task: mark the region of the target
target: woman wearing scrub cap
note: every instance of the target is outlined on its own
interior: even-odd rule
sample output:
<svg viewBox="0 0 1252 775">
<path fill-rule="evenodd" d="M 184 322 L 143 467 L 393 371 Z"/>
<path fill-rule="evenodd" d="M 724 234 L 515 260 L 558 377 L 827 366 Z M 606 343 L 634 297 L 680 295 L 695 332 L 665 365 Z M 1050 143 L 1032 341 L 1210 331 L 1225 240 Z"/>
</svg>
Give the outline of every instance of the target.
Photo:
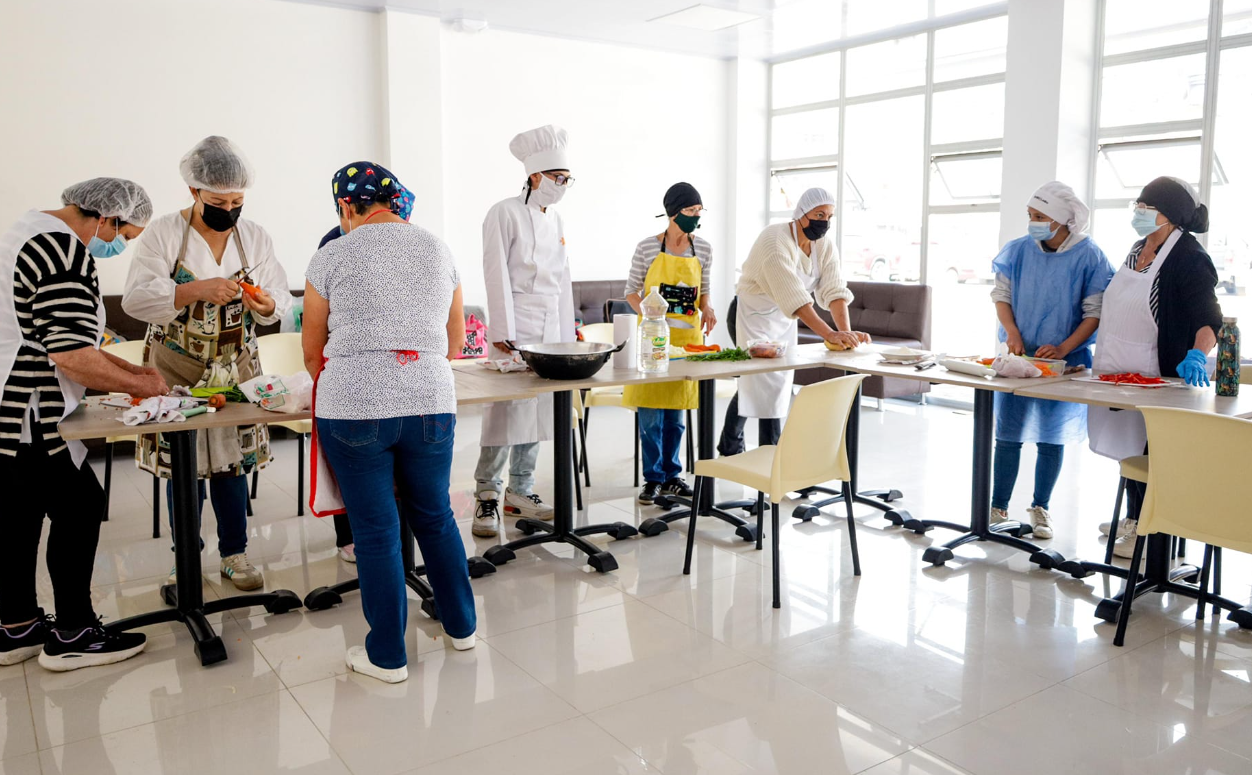
<svg viewBox="0 0 1252 775">
<path fill-rule="evenodd" d="M 158 369 L 170 385 L 234 386 L 261 374 L 256 341 L 256 326 L 274 324 L 290 312 L 292 301 L 285 272 L 276 257 L 270 237 L 262 227 L 241 217 L 246 192 L 255 182 L 254 172 L 238 147 L 224 137 L 210 136 L 201 141 L 182 158 L 179 169 L 194 201 L 186 209 L 157 218 L 146 232 L 129 271 L 122 306 L 129 315 L 149 323 L 144 361 Z M 248 493 L 245 471 L 268 464 L 271 453 L 266 425 L 251 425 L 238 428 L 214 429 L 198 434 L 198 476 L 209 481 L 208 492 L 216 516 L 221 575 L 242 591 L 263 587 L 263 574 L 248 560 L 246 520 Z M 170 478 L 168 445 L 159 434 L 142 435 L 137 451 L 139 467 L 163 478 Z M 201 481 L 200 500 L 202 506 L 206 491 Z M 172 500 L 172 488 L 167 486 L 167 497 Z M 168 582 L 176 582 L 172 570 Z"/>
<path fill-rule="evenodd" d="M 993 262 L 996 286 L 991 294 L 1000 324 L 998 336 L 1013 354 L 1065 360 L 1068 365 L 1090 367 L 1092 360 L 1091 348 L 1100 319 L 1103 293 L 1114 273 L 1108 259 L 1086 233 L 1090 211 L 1069 186 L 1055 180 L 1040 187 L 1027 202 L 1028 234 L 1007 243 Z M 1062 467 L 1064 445 L 1083 441 L 1086 435 L 1086 405 L 996 394 L 996 437 L 991 522 L 1005 522 L 1009 503 L 1016 482 L 1023 442 L 1037 444 L 1033 498 L 1028 514 L 1035 538 L 1053 538 L 1049 501 Z"/>
<path fill-rule="evenodd" d="M 828 342 L 849 349 L 871 340 L 868 334 L 851 331 L 847 304 L 853 297 L 841 274 L 839 257 L 832 237 L 827 237 L 836 199 L 823 188 L 810 188 L 803 193 L 789 222 L 767 226 L 757 238 L 741 271 L 735 304 L 728 316 L 730 332 L 735 342 L 742 347 L 754 340 L 782 341 L 794 349 L 797 343 L 797 318 Z M 776 444 L 790 403 L 794 372 L 788 371 L 739 377 L 739 392 L 729 405 L 718 449 L 723 457 L 744 452 L 744 418 L 759 418 L 759 445 Z M 814 298 L 819 306 L 829 311 L 838 330 L 829 327 L 814 308 Z"/>
</svg>

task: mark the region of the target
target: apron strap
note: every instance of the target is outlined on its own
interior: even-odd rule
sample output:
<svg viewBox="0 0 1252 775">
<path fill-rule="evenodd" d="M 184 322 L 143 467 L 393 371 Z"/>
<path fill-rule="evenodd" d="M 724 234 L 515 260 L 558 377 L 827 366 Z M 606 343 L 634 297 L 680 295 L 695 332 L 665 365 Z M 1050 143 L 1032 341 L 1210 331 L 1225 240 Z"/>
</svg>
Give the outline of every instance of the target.
<svg viewBox="0 0 1252 775">
<path fill-rule="evenodd" d="M 178 268 L 185 257 L 192 225 L 191 220 L 194 216 L 194 208 L 186 222 L 177 256 L 170 274 L 170 279 L 174 279 L 177 273 Z M 250 267 L 242 241 L 236 226 L 232 230 L 232 235 L 240 258 L 242 270 L 245 275 L 250 274 Z"/>
</svg>

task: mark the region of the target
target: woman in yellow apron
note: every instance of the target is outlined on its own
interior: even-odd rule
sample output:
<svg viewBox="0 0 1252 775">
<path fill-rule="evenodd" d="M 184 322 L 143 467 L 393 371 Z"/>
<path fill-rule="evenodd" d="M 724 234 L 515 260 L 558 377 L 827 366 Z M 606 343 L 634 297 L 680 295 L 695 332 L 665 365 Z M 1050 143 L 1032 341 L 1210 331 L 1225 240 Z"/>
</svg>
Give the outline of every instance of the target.
<svg viewBox="0 0 1252 775">
<path fill-rule="evenodd" d="M 636 247 L 625 297 L 638 314 L 643 296 L 655 286 L 670 305 L 667 315 L 673 347 L 702 343 L 704 335 L 712 331 L 717 320 L 708 299 L 711 247 L 708 242 L 692 234 L 698 225 L 703 207 L 698 191 L 688 183 L 676 183 L 665 193 L 664 204 L 669 223 L 665 232 L 645 239 Z M 697 387 L 694 382 L 682 381 L 661 384 L 624 387 L 623 405 L 638 408 L 641 453 L 645 483 L 638 497 L 640 504 L 651 504 L 658 493 L 690 497 L 692 492 L 683 478 L 680 454 L 686 410 L 697 408 Z"/>
</svg>

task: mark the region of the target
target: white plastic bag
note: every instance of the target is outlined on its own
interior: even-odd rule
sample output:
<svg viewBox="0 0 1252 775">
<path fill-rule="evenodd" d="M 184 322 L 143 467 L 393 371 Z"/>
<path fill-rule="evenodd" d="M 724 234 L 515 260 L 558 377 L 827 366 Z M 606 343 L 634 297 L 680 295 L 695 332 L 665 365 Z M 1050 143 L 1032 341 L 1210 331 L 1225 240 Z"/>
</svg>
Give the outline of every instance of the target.
<svg viewBox="0 0 1252 775">
<path fill-rule="evenodd" d="M 990 366 L 998 376 L 1008 378 L 1034 378 L 1042 376 L 1042 371 L 1029 361 L 1019 356 L 1005 353 L 998 356 Z"/>
<path fill-rule="evenodd" d="M 319 442 L 315 412 L 315 401 L 311 406 L 314 413 L 311 433 L 310 456 L 312 460 L 309 505 L 311 512 L 318 518 L 346 513 L 346 508 L 334 473 L 325 457 L 322 447 Z"/>
<path fill-rule="evenodd" d="M 285 413 L 296 413 L 308 411 L 312 404 L 313 380 L 306 372 L 301 371 L 289 376 L 263 375 L 238 385 L 241 391 L 250 402 L 260 405 L 263 409 Z"/>
</svg>

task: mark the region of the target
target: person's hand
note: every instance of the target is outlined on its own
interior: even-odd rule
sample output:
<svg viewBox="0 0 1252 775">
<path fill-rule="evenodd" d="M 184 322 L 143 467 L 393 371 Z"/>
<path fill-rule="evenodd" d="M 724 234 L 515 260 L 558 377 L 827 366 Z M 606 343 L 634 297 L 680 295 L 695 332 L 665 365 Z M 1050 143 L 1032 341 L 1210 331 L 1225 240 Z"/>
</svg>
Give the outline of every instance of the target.
<svg viewBox="0 0 1252 775">
<path fill-rule="evenodd" d="M 703 331 L 706 336 L 710 335 L 716 326 L 717 318 L 713 309 L 710 305 L 704 305 L 701 309 Z"/>
<path fill-rule="evenodd" d="M 513 351 L 506 342 L 493 342 L 492 345 L 495 349 L 507 354 L 511 356 L 513 353 Z"/>
<path fill-rule="evenodd" d="M 169 388 L 164 378 L 154 369 L 149 369 L 153 373 L 136 376 L 135 383 L 129 392 L 132 396 L 144 398 L 167 395 L 169 392 Z"/>
<path fill-rule="evenodd" d="M 872 342 L 872 337 L 868 333 L 857 331 L 850 332 L 857 340 L 860 344 L 868 344 Z"/>
<path fill-rule="evenodd" d="M 1063 345 L 1056 346 L 1052 345 L 1043 345 L 1036 350 L 1035 357 L 1039 358 L 1055 360 L 1062 360 L 1066 358 L 1068 352 Z"/>
<path fill-rule="evenodd" d="M 271 296 L 258 286 L 252 286 L 256 289 L 253 293 L 243 292 L 242 301 L 246 307 L 261 317 L 268 317 L 273 314 L 276 307 L 276 303 L 272 296 Z"/>
<path fill-rule="evenodd" d="M 240 294 L 240 288 L 238 284 L 228 279 L 222 278 L 214 278 L 197 281 L 197 297 L 206 302 L 219 305 L 224 305 Z"/>
<path fill-rule="evenodd" d="M 1183 361 L 1177 366 L 1176 370 L 1180 377 L 1190 386 L 1206 386 L 1210 384 L 1207 372 L 1207 357 L 1200 349 L 1191 349 L 1187 353 Z"/>
<path fill-rule="evenodd" d="M 824 340 L 847 349 L 855 349 L 861 342 L 854 333 L 836 331 L 832 329 L 828 333 L 823 336 Z"/>
<path fill-rule="evenodd" d="M 1019 331 L 1012 331 L 1007 334 L 1006 339 L 1006 344 L 1010 353 L 1016 355 L 1023 355 L 1025 352 L 1024 342 Z"/>
</svg>

